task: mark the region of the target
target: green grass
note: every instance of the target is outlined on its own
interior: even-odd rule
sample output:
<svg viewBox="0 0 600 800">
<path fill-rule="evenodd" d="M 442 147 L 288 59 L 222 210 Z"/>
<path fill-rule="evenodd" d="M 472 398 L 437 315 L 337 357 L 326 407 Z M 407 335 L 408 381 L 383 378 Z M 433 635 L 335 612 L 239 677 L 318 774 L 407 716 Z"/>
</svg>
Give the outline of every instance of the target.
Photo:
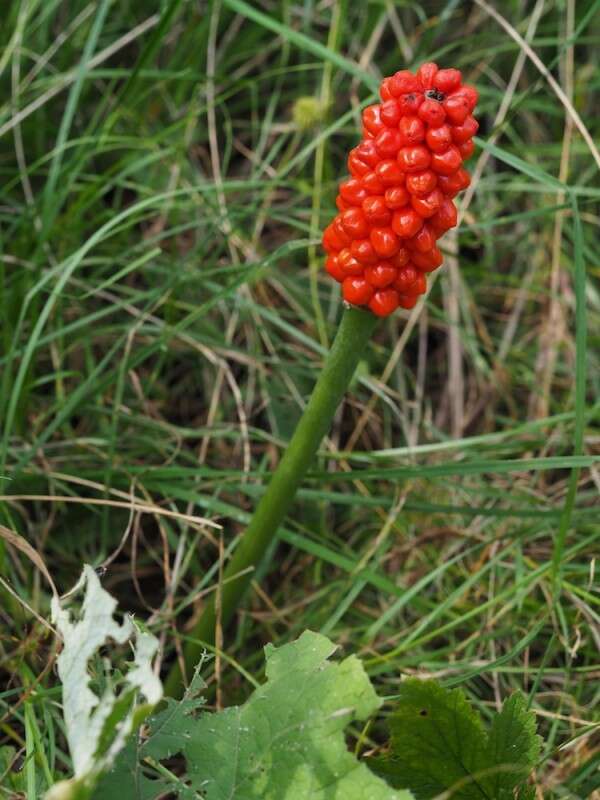
<svg viewBox="0 0 600 800">
<path fill-rule="evenodd" d="M 395 315 L 379 328 L 352 388 L 244 609 L 226 638 L 224 658 L 206 670 L 226 704 L 248 695 L 263 663 L 262 644 L 292 640 L 307 628 L 323 631 L 346 651 L 360 653 L 390 709 L 403 674 L 437 675 L 448 685 L 462 685 L 485 716 L 515 687 L 528 694 L 546 742 L 536 781 L 545 798 L 599 798 L 597 557 L 599 552 L 598 489 L 600 307 L 597 162 L 556 93 L 518 44 L 478 3 L 342 2 L 333 16 L 331 4 L 228 0 L 213 3 L 8 0 L 0 33 L 0 302 L 1 524 L 25 537 L 42 557 L 61 592 L 71 586 L 85 561 L 100 566 L 128 536 L 104 577 L 105 586 L 163 637 L 165 672 L 218 578 L 220 543 L 228 556 L 298 420 L 342 311 L 337 286 L 319 269 L 318 231 L 330 220 L 347 150 L 357 141 L 361 106 L 373 99 L 380 77 L 429 59 L 460 68 L 481 91 L 479 147 L 470 169 L 479 177 L 458 232 L 457 270 L 444 265 L 420 313 Z M 69 771 L 52 662 L 54 640 L 17 598 L 48 618 L 49 586 L 24 554 L 0 540 L 2 587 L 0 646 L 0 742 L 15 747 L 28 800 Z M 600 2 L 515 3 L 493 5 L 530 45 L 567 94 L 593 141 L 598 142 Z M 324 98 L 328 106 L 318 127 L 302 132 L 293 124 L 293 102 L 306 95 Z M 380 741 L 379 723 L 369 733 Z"/>
</svg>

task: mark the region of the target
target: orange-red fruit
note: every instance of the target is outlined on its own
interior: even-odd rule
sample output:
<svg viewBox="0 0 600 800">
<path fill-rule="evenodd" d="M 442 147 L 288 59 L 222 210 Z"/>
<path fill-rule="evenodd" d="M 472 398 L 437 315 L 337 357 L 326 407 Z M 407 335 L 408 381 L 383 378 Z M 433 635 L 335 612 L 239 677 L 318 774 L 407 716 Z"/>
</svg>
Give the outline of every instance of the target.
<svg viewBox="0 0 600 800">
<path fill-rule="evenodd" d="M 451 130 L 452 138 L 455 143 L 459 145 L 468 141 L 476 134 L 479 128 L 478 122 L 469 114 L 461 125 L 454 125 Z"/>
<path fill-rule="evenodd" d="M 412 195 L 425 196 L 431 192 L 435 187 L 437 183 L 437 176 L 432 170 L 424 170 L 424 171 L 407 175 L 406 180 L 406 188 Z"/>
<path fill-rule="evenodd" d="M 350 178 L 349 180 L 343 181 L 340 185 L 339 189 L 342 199 L 350 205 L 359 206 L 368 195 L 367 191 L 360 180 L 356 178 Z"/>
<path fill-rule="evenodd" d="M 346 233 L 353 239 L 364 238 L 369 235 L 370 227 L 364 212 L 361 208 L 354 207 L 349 209 L 342 214 L 342 224 Z"/>
<path fill-rule="evenodd" d="M 395 281 L 394 286 L 401 294 L 406 293 L 417 279 L 419 273 L 412 264 L 408 264 L 399 270 Z"/>
<path fill-rule="evenodd" d="M 459 86 L 461 82 L 461 74 L 459 70 L 453 69 L 440 69 L 436 74 L 433 80 L 433 87 L 437 89 L 442 93 L 447 94 L 451 92 Z"/>
<path fill-rule="evenodd" d="M 392 284 L 396 279 L 398 274 L 398 270 L 385 260 L 365 269 L 365 277 L 369 284 L 377 289 L 382 289 Z"/>
<path fill-rule="evenodd" d="M 362 264 L 365 265 L 376 263 L 379 258 L 369 238 L 360 240 L 354 240 L 351 245 L 350 250 L 354 258 Z"/>
<path fill-rule="evenodd" d="M 435 77 L 438 71 L 438 68 L 436 64 L 432 62 L 427 62 L 420 66 L 417 72 L 417 77 L 418 77 L 423 90 L 428 90 L 432 88 Z"/>
<path fill-rule="evenodd" d="M 388 127 L 396 127 L 400 121 L 401 117 L 401 113 L 399 105 L 395 100 L 391 99 L 382 104 L 380 114 L 381 119 Z"/>
<path fill-rule="evenodd" d="M 387 189 L 384 196 L 385 203 L 388 209 L 394 210 L 405 207 L 410 201 L 410 196 L 407 190 L 402 186 L 398 186 Z"/>
<path fill-rule="evenodd" d="M 431 228 L 427 225 L 423 225 L 417 234 L 409 240 L 408 240 L 406 244 L 409 249 L 424 253 L 432 249 L 435 245 L 435 235 Z"/>
<path fill-rule="evenodd" d="M 462 166 L 462 157 L 459 150 L 455 145 L 451 145 L 444 153 L 434 153 L 431 157 L 431 169 L 441 175 L 449 175 L 457 171 Z"/>
<path fill-rule="evenodd" d="M 390 315 L 399 305 L 400 296 L 396 290 L 390 288 L 381 290 L 375 292 L 369 304 L 369 308 L 378 316 L 382 317 Z"/>
<path fill-rule="evenodd" d="M 418 116 L 410 115 L 406 115 L 401 118 L 398 129 L 403 144 L 408 145 L 416 145 L 423 141 L 425 137 L 426 129 L 424 123 Z"/>
<path fill-rule="evenodd" d="M 403 94 L 411 93 L 419 91 L 420 87 L 419 81 L 417 77 L 407 70 L 402 70 L 395 73 L 395 75 L 388 79 L 388 84 L 390 91 L 393 96 L 399 96 Z"/>
<path fill-rule="evenodd" d="M 342 289 L 344 299 L 349 303 L 356 305 L 367 305 L 373 296 L 374 292 L 373 286 L 363 277 L 349 277 L 344 279 Z"/>
<path fill-rule="evenodd" d="M 437 128 L 443 124 L 446 118 L 446 114 L 442 105 L 437 100 L 428 98 L 423 102 L 419 108 L 418 114 L 420 119 L 429 126 L 433 128 Z"/>
<path fill-rule="evenodd" d="M 338 260 L 338 257 L 334 255 L 329 255 L 326 260 L 326 270 L 336 281 L 341 283 L 346 278 L 346 274 L 341 267 Z"/>
<path fill-rule="evenodd" d="M 412 263 L 421 270 L 425 272 L 430 272 L 441 266 L 443 259 L 442 253 L 440 251 L 437 247 L 434 247 L 425 253 L 414 251 L 411 257 Z"/>
<path fill-rule="evenodd" d="M 362 205 L 362 209 L 368 222 L 372 226 L 377 226 L 382 227 L 388 225 L 391 221 L 392 216 L 385 199 L 379 195 L 365 198 Z M 387 190 L 385 195 L 387 199 L 388 191 L 396 191 L 394 190 Z M 405 190 L 400 187 L 400 190 L 406 194 Z"/>
<path fill-rule="evenodd" d="M 401 134 L 398 130 L 386 128 L 375 137 L 375 143 L 378 153 L 384 158 L 390 158 L 395 157 L 404 142 Z"/>
<path fill-rule="evenodd" d="M 404 239 L 410 239 L 419 231 L 423 224 L 423 219 L 413 208 L 407 207 L 394 212 L 392 220 L 392 230 L 400 237 Z"/>
<path fill-rule="evenodd" d="M 375 228 L 371 230 L 370 236 L 370 240 L 376 253 L 382 258 L 387 258 L 396 254 L 400 247 L 400 241 L 391 228 L 387 227 Z"/>
<path fill-rule="evenodd" d="M 417 196 L 413 196 L 411 201 L 413 209 L 423 218 L 428 218 L 435 214 L 443 201 L 444 197 L 442 193 L 439 189 L 435 188 L 427 195 L 423 197 Z"/>
<path fill-rule="evenodd" d="M 466 97 L 461 94 L 455 93 L 447 97 L 443 102 L 443 107 L 449 120 L 454 124 L 461 125 L 465 120 L 471 111 L 470 104 Z"/>
<path fill-rule="evenodd" d="M 362 118 L 365 129 L 375 135 L 384 129 L 385 125 L 381 118 L 381 105 L 375 104 L 364 109 L 362 113 Z"/>
<path fill-rule="evenodd" d="M 433 153 L 442 153 L 453 143 L 452 130 L 449 125 L 445 124 L 437 128 L 428 129 L 426 136 L 426 144 Z"/>
<path fill-rule="evenodd" d="M 340 252 L 337 258 L 339 266 L 345 277 L 350 276 L 358 276 L 362 274 L 364 268 L 362 263 L 357 260 L 352 254 L 352 250 L 346 248 Z"/>
<path fill-rule="evenodd" d="M 387 316 L 398 307 L 412 308 L 427 288 L 427 274 L 441 266 L 443 257 L 435 242 L 444 232 L 457 224 L 457 211 L 452 199 L 469 185 L 470 178 L 462 163 L 473 154 L 478 124 L 472 115 L 477 99 L 477 90 L 462 84 L 460 71 L 453 69 L 439 69 L 435 63 L 421 65 L 416 75 L 405 69 L 382 81 L 380 88 L 381 102 L 363 110 L 363 134 L 361 142 L 350 151 L 347 162 L 350 177 L 341 183 L 336 201 L 339 212 L 323 232 L 323 246 L 327 254 L 325 269 L 341 285 L 345 302 L 366 307 L 379 316 Z"/>
<path fill-rule="evenodd" d="M 429 167 L 431 160 L 431 155 L 428 149 L 422 145 L 414 145 L 403 147 L 398 154 L 398 163 L 405 172 L 409 173 L 421 171 Z"/>
</svg>

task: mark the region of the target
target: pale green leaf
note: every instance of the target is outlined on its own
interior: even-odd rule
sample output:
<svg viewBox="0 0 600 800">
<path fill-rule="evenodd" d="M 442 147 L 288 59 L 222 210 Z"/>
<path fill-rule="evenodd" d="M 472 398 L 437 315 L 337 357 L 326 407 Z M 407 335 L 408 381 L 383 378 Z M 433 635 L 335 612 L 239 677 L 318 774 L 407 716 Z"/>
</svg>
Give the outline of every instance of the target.
<svg viewBox="0 0 600 800">
<path fill-rule="evenodd" d="M 351 721 L 365 719 L 379 707 L 380 703 L 359 660 L 354 655 L 340 662 L 327 661 L 336 648 L 322 635 L 307 631 L 296 641 L 277 649 L 271 646 L 266 647 L 267 680 L 243 706 L 201 716 L 184 751 L 192 784 L 208 800 L 328 800 L 409 800 L 412 796 L 408 791 L 395 791 L 358 761 L 347 749 L 344 730 Z"/>
<path fill-rule="evenodd" d="M 140 630 L 129 617 L 118 623 L 114 618 L 117 602 L 101 585 L 98 577 L 92 567 L 85 565 L 80 580 L 66 598 L 85 592 L 80 615 L 74 616 L 56 596 L 52 601 L 52 618 L 63 641 L 62 650 L 57 660 L 58 673 L 63 685 L 63 710 L 68 744 L 73 762 L 74 779 L 54 785 L 47 795 L 48 800 L 88 798 L 99 777 L 110 768 L 119 752 L 123 749 L 131 732 L 138 727 L 162 696 L 162 685 L 152 670 L 152 661 L 159 644 L 150 633 Z M 90 661 L 107 645 L 131 643 L 135 659 L 118 685 L 112 685 L 112 670 L 107 668 L 104 689 L 99 695 L 91 689 Z M 138 694 L 145 696 L 146 704 L 137 703 Z M 103 653 L 103 661 L 107 664 L 107 656 Z"/>
</svg>

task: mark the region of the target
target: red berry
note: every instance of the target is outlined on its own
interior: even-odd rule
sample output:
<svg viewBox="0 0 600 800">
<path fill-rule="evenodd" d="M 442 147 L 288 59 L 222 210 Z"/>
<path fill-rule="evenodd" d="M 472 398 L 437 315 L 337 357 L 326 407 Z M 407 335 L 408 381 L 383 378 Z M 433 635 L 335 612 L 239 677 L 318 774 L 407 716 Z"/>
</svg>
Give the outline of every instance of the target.
<svg viewBox="0 0 600 800">
<path fill-rule="evenodd" d="M 421 143 L 425 137 L 425 126 L 421 119 L 417 116 L 411 115 L 403 116 L 399 124 L 398 129 L 404 145 L 408 145 Z"/>
<path fill-rule="evenodd" d="M 411 255 L 408 249 L 401 247 L 398 251 L 390 260 L 393 266 L 400 269 L 406 266 L 409 262 L 411 258 Z"/>
<path fill-rule="evenodd" d="M 383 197 L 379 196 L 372 196 L 365 199 L 362 206 L 365 216 L 371 226 L 375 226 L 384 227 L 390 223 L 392 217 L 390 212 Z"/>
<path fill-rule="evenodd" d="M 438 186 L 445 194 L 452 198 L 470 185 L 470 177 L 467 171 L 461 168 L 453 174 L 448 176 L 444 175 L 440 175 L 438 178 Z"/>
<path fill-rule="evenodd" d="M 349 276 L 357 276 L 362 275 L 364 268 L 363 264 L 358 261 L 353 255 L 351 249 L 346 248 L 339 253 L 338 258 L 338 263 L 345 277 Z"/>
<path fill-rule="evenodd" d="M 396 186 L 404 183 L 405 177 L 397 161 L 393 159 L 387 159 L 382 161 L 377 165 L 376 170 L 377 175 L 381 182 L 386 186 Z"/>
<path fill-rule="evenodd" d="M 413 115 L 417 113 L 420 106 L 425 99 L 422 93 L 419 91 L 417 92 L 413 92 L 401 95 L 398 99 L 400 110 L 402 115 Z"/>
<path fill-rule="evenodd" d="M 387 258 L 392 256 L 400 249 L 400 242 L 398 238 L 390 227 L 384 227 L 382 228 L 375 228 L 371 230 L 370 236 L 370 240 L 376 253 L 382 258 Z"/>
<path fill-rule="evenodd" d="M 421 253 L 416 251 L 413 252 L 411 258 L 414 265 L 424 272 L 431 272 L 443 264 L 443 255 L 437 247 L 434 247 L 425 253 Z"/>
<path fill-rule="evenodd" d="M 445 124 L 439 127 L 428 129 L 425 139 L 427 145 L 432 152 L 437 153 L 443 152 L 453 143 L 451 127 Z"/>
<path fill-rule="evenodd" d="M 449 121 L 455 124 L 461 125 L 472 110 L 469 103 L 465 97 L 457 93 L 453 93 L 443 101 L 443 106 Z"/>
<path fill-rule="evenodd" d="M 423 225 L 416 235 L 406 242 L 406 246 L 410 249 L 423 253 L 431 249 L 435 246 L 435 237 L 431 228 L 427 225 Z"/>
<path fill-rule="evenodd" d="M 413 195 L 424 196 L 430 193 L 435 187 L 437 183 L 437 175 L 429 169 L 421 172 L 409 174 L 406 178 L 406 189 Z"/>
<path fill-rule="evenodd" d="M 366 216 L 361 208 L 354 207 L 349 209 L 342 214 L 342 222 L 345 232 L 353 239 L 357 239 L 366 238 L 369 234 L 370 228 Z"/>
<path fill-rule="evenodd" d="M 436 64 L 432 62 L 426 62 L 417 70 L 417 77 L 419 78 L 420 84 L 423 90 L 428 90 L 432 88 L 434 79 L 438 71 L 438 68 Z"/>
<path fill-rule="evenodd" d="M 401 295 L 399 299 L 399 306 L 405 309 L 410 309 L 414 307 L 418 301 L 417 295 Z"/>
<path fill-rule="evenodd" d="M 341 282 L 345 279 L 346 275 L 340 265 L 337 256 L 333 255 L 329 255 L 326 260 L 326 270 L 337 282 Z"/>
<path fill-rule="evenodd" d="M 462 144 L 466 142 L 476 134 L 479 128 L 478 122 L 469 114 L 461 125 L 454 125 L 451 130 L 452 138 L 455 144 Z"/>
<path fill-rule="evenodd" d="M 472 86 L 468 85 L 463 85 L 452 94 L 455 95 L 461 95 L 465 98 L 467 102 L 469 107 L 469 111 L 472 112 L 477 104 L 478 100 L 478 93 L 476 89 Z"/>
<path fill-rule="evenodd" d="M 388 79 L 390 92 L 396 97 L 408 93 L 418 92 L 420 90 L 419 79 L 407 70 L 402 70 L 395 73 L 392 77 Z"/>
<path fill-rule="evenodd" d="M 468 140 L 468 141 L 462 144 L 458 145 L 458 148 L 460 152 L 461 156 L 463 160 L 467 160 L 472 156 L 474 152 L 475 146 L 472 140 Z"/>
<path fill-rule="evenodd" d="M 404 239 L 408 239 L 414 236 L 419 231 L 423 224 L 423 220 L 421 216 L 411 208 L 408 207 L 394 212 L 392 220 L 392 229 L 398 236 Z"/>
<path fill-rule="evenodd" d="M 431 169 L 441 175 L 449 175 L 457 171 L 462 165 L 462 157 L 460 152 L 455 145 L 451 145 L 444 153 L 434 153 L 431 158 Z"/>
<path fill-rule="evenodd" d="M 380 113 L 381 119 L 388 127 L 396 127 L 400 121 L 401 115 L 400 107 L 395 100 L 391 99 L 382 104 Z"/>
<path fill-rule="evenodd" d="M 335 202 L 337 207 L 340 212 L 342 212 L 346 210 L 350 207 L 343 199 L 340 195 L 338 195 Z"/>
<path fill-rule="evenodd" d="M 381 107 L 379 104 L 375 104 L 364 109 L 362 113 L 362 118 L 365 129 L 375 135 L 381 131 L 385 127 L 380 115 Z"/>
<path fill-rule="evenodd" d="M 448 94 L 454 90 L 460 85 L 462 77 L 461 72 L 455 69 L 440 69 L 436 74 L 433 80 L 433 87 L 443 93 Z"/>
<path fill-rule="evenodd" d="M 361 180 L 364 188 L 370 195 L 384 195 L 385 187 L 379 178 L 376 172 L 372 171 L 363 176 Z"/>
<path fill-rule="evenodd" d="M 398 187 L 393 187 L 386 190 L 384 197 L 387 208 L 393 210 L 399 209 L 405 207 L 410 201 L 410 196 L 407 190 L 402 186 L 396 186 Z"/>
<path fill-rule="evenodd" d="M 390 89 L 390 78 L 384 78 L 381 84 L 380 89 L 380 96 L 382 101 L 386 101 L 392 99 L 392 95 Z"/>
<path fill-rule="evenodd" d="M 414 266 L 412 264 L 408 264 L 398 271 L 398 274 L 394 286 L 401 294 L 407 292 L 411 286 L 417 279 L 418 273 Z"/>
<path fill-rule="evenodd" d="M 372 287 L 366 279 L 362 277 L 348 277 L 344 279 L 342 290 L 344 299 L 349 303 L 356 305 L 366 305 L 372 298 L 374 291 Z"/>
<path fill-rule="evenodd" d="M 335 218 L 332 224 L 335 232 L 339 240 L 343 242 L 344 247 L 350 246 L 351 238 L 346 231 L 342 222 L 342 217 L 339 213 Z"/>
<path fill-rule="evenodd" d="M 419 117 L 421 120 L 432 128 L 436 128 L 442 125 L 447 117 L 443 107 L 440 102 L 434 99 L 426 99 L 421 105 L 418 112 Z"/>
<path fill-rule="evenodd" d="M 370 171 L 371 167 L 365 162 L 360 159 L 357 153 L 357 148 L 354 148 L 349 155 L 347 164 L 350 174 L 354 177 L 361 177 Z"/>
<path fill-rule="evenodd" d="M 354 149 L 358 157 L 372 168 L 376 167 L 380 160 L 380 157 L 378 153 L 373 140 L 364 140 Z"/>
<path fill-rule="evenodd" d="M 331 224 L 325 228 L 322 239 L 322 243 L 323 247 L 327 253 L 336 253 L 343 249 L 344 245 L 343 241 L 338 237 L 334 229 L 333 224 Z"/>
<path fill-rule="evenodd" d="M 365 268 L 365 277 L 369 284 L 376 289 L 382 289 L 394 283 L 398 274 L 398 270 L 386 261 L 382 261 L 375 265 Z"/>
<path fill-rule="evenodd" d="M 431 156 L 429 151 L 424 145 L 412 145 L 414 146 L 405 147 L 400 150 L 398 154 L 398 162 L 403 169 L 407 172 L 416 172 L 427 169 L 431 161 Z"/>
<path fill-rule="evenodd" d="M 382 290 L 376 291 L 373 297 L 369 303 L 369 308 L 378 316 L 388 316 L 394 311 L 395 311 L 399 304 L 399 295 L 397 291 L 393 289 L 384 289 Z"/>
<path fill-rule="evenodd" d="M 355 178 L 350 178 L 350 179 L 342 182 L 339 187 L 340 195 L 344 201 L 353 206 L 360 206 L 368 194 L 361 181 Z"/>
<path fill-rule="evenodd" d="M 375 144 L 378 152 L 382 157 L 387 158 L 395 157 L 402 146 L 404 142 L 401 133 L 397 130 L 388 128 L 384 128 L 375 138 Z"/>
<path fill-rule="evenodd" d="M 433 228 L 436 233 L 443 233 L 451 228 L 456 226 L 458 218 L 456 208 L 453 202 L 449 198 L 445 198 L 434 216 L 429 221 L 429 225 Z"/>
<path fill-rule="evenodd" d="M 427 195 L 423 197 L 419 196 L 412 196 L 411 203 L 413 208 L 422 218 L 428 218 L 436 213 L 444 199 L 444 196 L 440 190 L 435 188 Z"/>
<path fill-rule="evenodd" d="M 379 257 L 374 249 L 370 239 L 353 240 L 350 249 L 352 256 L 363 265 L 375 264 L 379 259 Z"/>
<path fill-rule="evenodd" d="M 425 293 L 427 289 L 427 281 L 426 276 L 422 273 L 417 275 L 415 280 L 406 291 L 405 294 L 408 295 L 417 296 Z"/>
</svg>

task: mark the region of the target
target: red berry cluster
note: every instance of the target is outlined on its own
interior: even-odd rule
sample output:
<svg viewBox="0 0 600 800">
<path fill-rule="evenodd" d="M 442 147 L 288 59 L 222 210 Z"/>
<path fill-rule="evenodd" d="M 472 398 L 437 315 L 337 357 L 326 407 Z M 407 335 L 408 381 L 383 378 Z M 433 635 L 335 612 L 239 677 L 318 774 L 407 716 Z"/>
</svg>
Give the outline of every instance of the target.
<svg viewBox="0 0 600 800">
<path fill-rule="evenodd" d="M 461 73 L 455 69 L 439 69 L 435 63 L 425 63 L 414 74 L 405 69 L 383 80 L 380 90 L 381 103 L 366 108 L 363 113 L 363 140 L 350 153 L 348 160 L 350 178 L 341 183 L 336 201 L 339 213 L 323 234 L 323 246 L 327 253 L 326 269 L 342 286 L 343 298 L 352 305 L 367 306 L 378 316 L 388 316 L 398 307 L 411 308 L 426 290 L 426 275 L 441 265 L 443 258 L 435 243 L 438 238 L 457 223 L 457 211 L 452 199 L 471 182 L 462 164 L 474 151 L 472 136 L 478 131 L 478 124 L 472 115 L 478 96 L 475 88 L 461 84 Z"/>
</svg>

